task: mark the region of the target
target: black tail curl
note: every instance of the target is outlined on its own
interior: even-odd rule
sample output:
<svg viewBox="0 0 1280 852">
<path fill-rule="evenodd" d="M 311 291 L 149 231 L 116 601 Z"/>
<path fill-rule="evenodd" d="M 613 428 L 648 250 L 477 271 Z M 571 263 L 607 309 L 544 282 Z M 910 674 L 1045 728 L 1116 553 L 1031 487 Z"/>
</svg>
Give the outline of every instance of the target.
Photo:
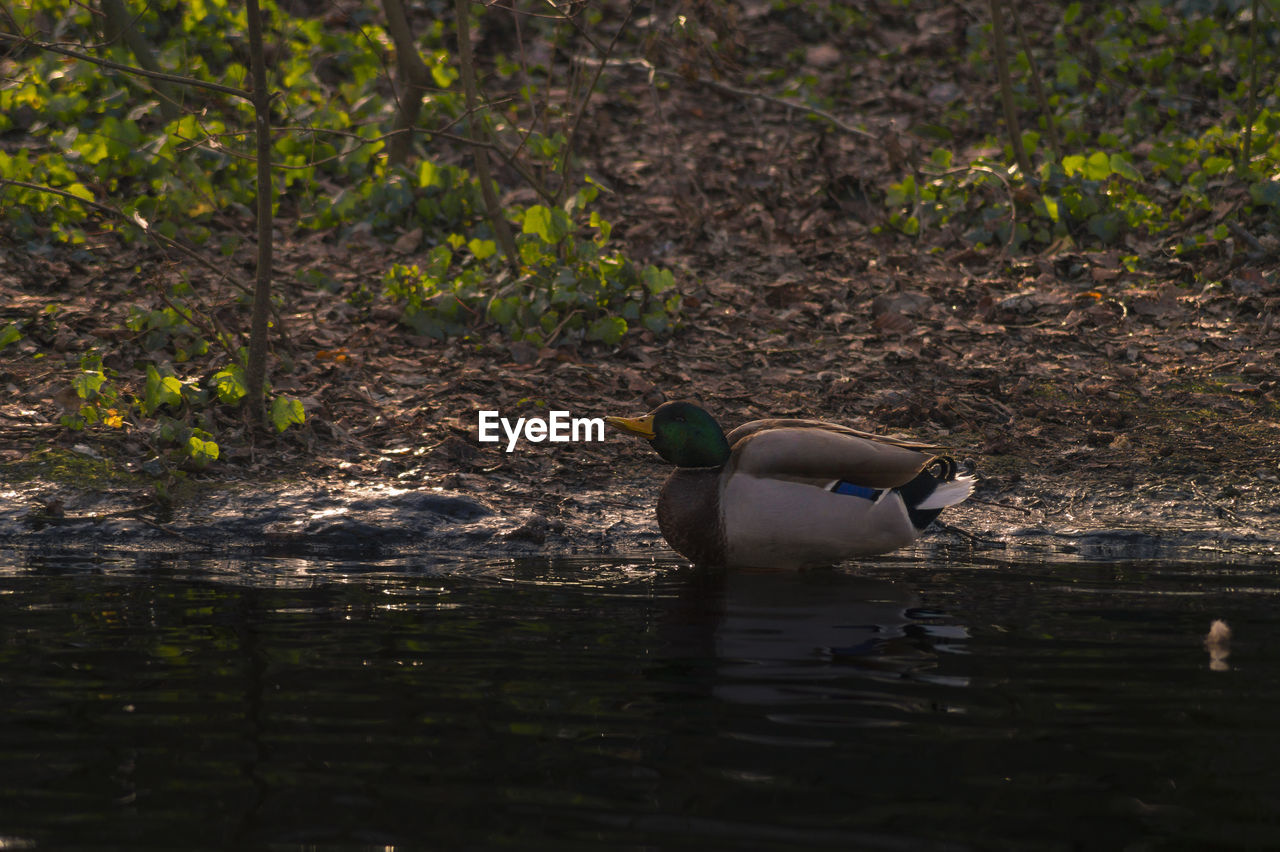
<svg viewBox="0 0 1280 852">
<path fill-rule="evenodd" d="M 937 481 L 944 482 L 952 482 L 961 475 L 976 476 L 976 464 L 973 459 L 965 459 L 962 463 L 949 456 L 937 456 L 928 463 L 921 475 L 927 474 Z M 923 496 L 927 497 L 927 493 Z"/>
<path fill-rule="evenodd" d="M 901 495 L 905 504 L 909 518 L 913 526 L 920 530 L 924 529 L 938 517 L 942 509 L 923 509 L 916 508 L 932 494 L 939 484 L 956 480 L 961 475 L 974 475 L 974 462 L 967 458 L 964 463 L 957 463 L 954 458 L 947 456 L 937 456 L 929 462 L 920 474 L 908 483 L 896 489 Z"/>
</svg>

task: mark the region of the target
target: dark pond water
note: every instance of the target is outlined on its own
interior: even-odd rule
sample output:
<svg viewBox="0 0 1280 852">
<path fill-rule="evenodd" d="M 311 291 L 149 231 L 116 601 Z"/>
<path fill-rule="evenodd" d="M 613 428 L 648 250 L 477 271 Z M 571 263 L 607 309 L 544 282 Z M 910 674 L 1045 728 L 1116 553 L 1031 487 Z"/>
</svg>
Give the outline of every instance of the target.
<svg viewBox="0 0 1280 852">
<path fill-rule="evenodd" d="M 1059 558 L 945 559 L 925 553 L 822 572 L 713 575 L 668 563 L 589 560 L 449 563 L 403 558 L 375 563 L 266 557 L 243 563 L 152 555 L 80 557 L 0 552 L 0 849 L 16 848 L 705 849 L 1218 849 L 1280 845 L 1280 564 L 1089 562 Z M 1228 621 L 1234 636 L 1227 657 L 1202 642 L 1215 619 Z"/>
</svg>

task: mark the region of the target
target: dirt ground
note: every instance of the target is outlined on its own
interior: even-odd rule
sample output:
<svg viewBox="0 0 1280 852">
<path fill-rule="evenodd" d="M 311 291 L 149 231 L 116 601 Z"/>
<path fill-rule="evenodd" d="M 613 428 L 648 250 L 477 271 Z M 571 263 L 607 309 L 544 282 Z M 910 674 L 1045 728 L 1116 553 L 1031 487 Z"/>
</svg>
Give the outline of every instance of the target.
<svg viewBox="0 0 1280 852">
<path fill-rule="evenodd" d="M 684 298 L 683 324 L 670 338 L 632 331 L 618 347 L 562 341 L 542 350 L 481 329 L 473 340 L 435 341 L 412 334 L 387 306 L 363 320 L 345 297 L 359 286 L 374 286 L 390 263 L 411 259 L 383 241 L 294 232 L 282 221 L 277 269 L 284 309 L 273 379 L 276 390 L 303 399 L 309 423 L 283 437 L 230 439 L 218 464 L 194 478 L 208 482 L 325 483 L 336 489 L 382 484 L 469 494 L 512 519 L 535 513 L 553 524 L 589 524 L 604 509 L 649 523 L 664 464 L 640 442 L 610 434 L 604 443 L 522 444 L 513 452 L 477 441 L 477 412 L 488 409 L 512 418 L 562 409 L 578 417 L 643 413 L 667 398 L 697 398 L 728 428 L 758 416 L 809 416 L 944 444 L 976 462 L 985 479 L 973 502 L 943 518 L 979 536 L 1020 528 L 1165 527 L 1268 532 L 1280 526 L 1279 260 L 1243 250 L 1192 257 L 1154 257 L 1133 273 L 1121 255 L 1159 250 L 1147 242 L 1094 253 L 1066 248 L 1028 257 L 966 247 L 951 233 L 925 233 L 915 239 L 880 230 L 886 210 L 867 195 L 897 169 L 911 140 L 895 131 L 938 105 L 908 93 L 889 68 L 865 69 L 880 85 L 860 103 L 847 104 L 847 118 L 876 129 L 876 140 L 844 132 L 777 105 L 689 82 L 668 81 L 656 103 L 643 78 L 624 68 L 593 107 L 583 167 L 613 191 L 599 202 L 619 244 L 634 258 L 674 269 Z M 119 305 L 182 274 L 182 263 L 139 248 L 99 257 L 25 256 L 13 241 L 0 244 L 0 284 L 14 313 L 60 300 L 59 328 L 39 348 L 56 356 L 33 360 L 32 339 L 6 350 L 0 363 L 0 462 L 11 484 L 41 482 L 9 493 L 38 507 L 73 500 L 78 484 L 31 462 L 46 447 L 81 448 L 137 472 L 149 452 L 131 428 L 73 433 L 56 425 L 80 351 L 98 341 L 120 339 Z M 997 122 L 994 81 L 959 80 L 970 103 Z M 343 287 L 335 294 L 299 284 L 293 272 L 322 265 Z M 205 307 L 231 325 L 241 324 L 231 293 Z M 117 487 L 143 501 L 148 487 L 132 480 Z M 781 38 L 773 21 L 761 20 L 759 38 Z"/>
</svg>

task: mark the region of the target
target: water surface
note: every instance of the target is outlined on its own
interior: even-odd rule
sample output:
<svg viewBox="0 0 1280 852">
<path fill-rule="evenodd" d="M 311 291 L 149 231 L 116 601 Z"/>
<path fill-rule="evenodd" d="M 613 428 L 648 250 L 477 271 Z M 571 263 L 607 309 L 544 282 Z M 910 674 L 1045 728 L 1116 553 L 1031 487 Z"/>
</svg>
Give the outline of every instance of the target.
<svg viewBox="0 0 1280 852">
<path fill-rule="evenodd" d="M 1280 566 L 1266 563 L 1083 561 L 1061 557 L 947 558 L 925 552 L 836 570 L 773 574 L 700 572 L 672 562 L 573 559 L 482 562 L 261 557 L 237 561 L 152 554 L 61 555 L 8 552 L 0 561 L 0 848 L 222 848 L 530 848 L 940 849 L 1253 848 L 1280 842 L 1280 623 L 1276 616 Z M 1230 623 L 1232 644 L 1207 650 L 1202 640 L 1216 618 Z"/>
</svg>

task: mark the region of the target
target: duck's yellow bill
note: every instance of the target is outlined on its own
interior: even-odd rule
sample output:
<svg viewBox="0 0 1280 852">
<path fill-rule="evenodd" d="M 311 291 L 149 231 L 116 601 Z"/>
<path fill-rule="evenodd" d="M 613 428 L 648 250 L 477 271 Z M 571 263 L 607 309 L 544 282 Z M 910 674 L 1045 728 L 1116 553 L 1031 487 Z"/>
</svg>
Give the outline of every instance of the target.
<svg viewBox="0 0 1280 852">
<path fill-rule="evenodd" d="M 653 422 L 653 414 L 637 418 L 625 418 L 608 416 L 604 418 L 606 423 L 627 433 L 652 440 L 655 436 L 652 426 Z"/>
</svg>

